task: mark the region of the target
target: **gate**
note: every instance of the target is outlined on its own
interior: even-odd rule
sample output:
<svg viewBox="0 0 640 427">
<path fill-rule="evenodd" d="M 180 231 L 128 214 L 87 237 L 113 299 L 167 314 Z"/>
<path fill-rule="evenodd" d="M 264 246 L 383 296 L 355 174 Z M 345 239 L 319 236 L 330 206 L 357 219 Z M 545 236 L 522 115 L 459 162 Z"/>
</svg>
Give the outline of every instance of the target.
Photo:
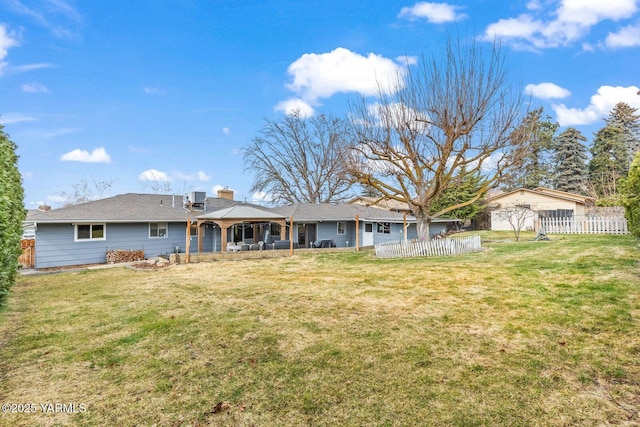
<svg viewBox="0 0 640 427">
<path fill-rule="evenodd" d="M 30 269 L 35 268 L 35 239 L 22 239 L 21 244 L 22 252 L 18 260 L 19 264 L 23 265 L 23 268 Z"/>
</svg>

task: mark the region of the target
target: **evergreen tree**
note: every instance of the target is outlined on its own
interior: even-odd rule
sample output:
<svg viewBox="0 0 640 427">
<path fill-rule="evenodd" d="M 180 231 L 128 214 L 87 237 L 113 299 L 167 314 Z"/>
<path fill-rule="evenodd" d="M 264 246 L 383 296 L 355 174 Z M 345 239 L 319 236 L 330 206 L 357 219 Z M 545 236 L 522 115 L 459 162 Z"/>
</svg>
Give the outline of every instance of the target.
<svg viewBox="0 0 640 427">
<path fill-rule="evenodd" d="M 532 150 L 525 156 L 522 166 L 511 172 L 504 182 L 503 186 L 505 191 L 509 191 L 518 188 L 523 188 L 533 189 L 539 187 L 550 187 L 552 184 L 552 149 L 554 136 L 559 124 L 551 121 L 549 115 L 543 116 L 544 112 L 542 107 L 535 110 L 530 111 L 521 124 L 514 132 L 514 136 L 528 140 Z"/>
<path fill-rule="evenodd" d="M 640 238 L 640 153 L 637 153 L 635 156 L 630 168 L 627 178 L 622 180 L 621 185 L 623 197 L 622 198 L 625 209 L 625 217 L 627 218 L 629 230 L 636 238 Z"/>
<path fill-rule="evenodd" d="M 591 151 L 591 159 L 588 166 L 590 183 L 593 190 L 593 195 L 599 199 L 599 204 L 612 204 L 607 202 L 608 199 L 614 204 L 618 194 L 618 180 L 626 175 L 628 163 L 628 157 L 627 150 L 625 146 L 625 131 L 620 127 L 612 124 L 608 124 L 596 133 Z"/>
<path fill-rule="evenodd" d="M 452 186 L 444 191 L 433 203 L 431 207 L 432 213 L 436 213 L 449 207 L 466 201 L 479 191 L 484 182 L 480 171 L 470 175 L 466 172 L 466 168 L 462 168 L 456 175 L 454 179 L 458 180 L 458 184 Z M 482 208 L 479 200 L 471 204 L 455 209 L 441 216 L 447 218 L 452 218 L 464 220 L 473 218 Z"/>
<path fill-rule="evenodd" d="M 3 305 L 6 300 L 9 290 L 15 281 L 18 264 L 18 258 L 21 252 L 20 240 L 22 235 L 22 223 L 25 217 L 25 210 L 23 206 L 24 192 L 21 177 L 17 165 L 16 145 L 4 132 L 4 127 L 0 124 L 0 305 Z"/>
<path fill-rule="evenodd" d="M 628 103 L 620 102 L 613 107 L 606 122 L 607 126 L 619 127 L 622 131 L 620 137 L 627 153 L 626 166 L 625 170 L 627 170 L 637 152 L 640 151 L 640 115 L 634 114 L 639 110 L 636 108 L 632 108 Z"/>
<path fill-rule="evenodd" d="M 587 140 L 576 128 L 568 128 L 558 136 L 554 142 L 553 153 L 553 157 L 555 168 L 554 181 L 554 188 L 558 190 L 580 194 L 584 195 L 587 175 L 587 168 L 586 164 L 587 156 L 586 152 L 587 150 L 583 143 Z"/>
</svg>

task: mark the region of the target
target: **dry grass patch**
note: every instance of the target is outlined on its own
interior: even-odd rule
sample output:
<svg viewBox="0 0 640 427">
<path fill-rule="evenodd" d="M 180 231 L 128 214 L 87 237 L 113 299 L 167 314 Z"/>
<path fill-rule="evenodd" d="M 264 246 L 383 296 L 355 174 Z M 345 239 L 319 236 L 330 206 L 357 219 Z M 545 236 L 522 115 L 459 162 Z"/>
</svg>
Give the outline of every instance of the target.
<svg viewBox="0 0 640 427">
<path fill-rule="evenodd" d="M 633 425 L 639 423 L 640 393 L 640 345 L 637 334 L 640 309 L 637 249 L 630 237 L 591 236 L 553 237 L 551 242 L 505 242 L 507 235 L 493 236 L 485 251 L 463 257 L 380 261 L 369 252 L 312 254 L 265 260 L 229 261 L 177 266 L 153 272 L 112 269 L 21 278 L 0 318 L 0 401 L 5 402 L 85 403 L 87 412 L 72 414 L 1 414 L 1 425 L 144 425 L 175 426 L 200 425 L 413 425 L 419 419 L 423 425 Z"/>
</svg>

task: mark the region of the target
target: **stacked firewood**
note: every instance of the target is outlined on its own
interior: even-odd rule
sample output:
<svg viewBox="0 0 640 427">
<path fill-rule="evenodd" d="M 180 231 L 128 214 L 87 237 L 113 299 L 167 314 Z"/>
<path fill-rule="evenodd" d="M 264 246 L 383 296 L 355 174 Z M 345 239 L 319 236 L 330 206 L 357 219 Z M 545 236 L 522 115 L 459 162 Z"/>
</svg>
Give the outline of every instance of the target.
<svg viewBox="0 0 640 427">
<path fill-rule="evenodd" d="M 112 250 L 106 252 L 106 260 L 108 264 L 120 263 L 125 262 L 131 262 L 143 260 L 145 259 L 143 250 Z"/>
</svg>

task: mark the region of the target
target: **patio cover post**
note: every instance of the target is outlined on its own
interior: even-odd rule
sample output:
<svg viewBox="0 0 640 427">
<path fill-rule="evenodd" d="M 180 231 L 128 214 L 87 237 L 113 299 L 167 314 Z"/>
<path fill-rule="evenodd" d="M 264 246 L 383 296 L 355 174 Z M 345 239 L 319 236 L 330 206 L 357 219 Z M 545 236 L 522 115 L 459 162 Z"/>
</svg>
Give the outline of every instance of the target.
<svg viewBox="0 0 640 427">
<path fill-rule="evenodd" d="M 186 248 L 186 252 L 185 263 L 189 264 L 190 258 L 190 229 L 191 223 L 190 218 L 187 219 L 186 230 L 186 242 L 185 246 Z"/>
<path fill-rule="evenodd" d="M 356 251 L 359 251 L 359 236 L 360 232 L 359 227 L 359 217 L 357 213 L 355 217 L 356 231 Z"/>
<path fill-rule="evenodd" d="M 290 220 L 290 230 L 289 234 L 290 234 L 289 238 L 290 244 L 290 256 L 294 255 L 293 254 L 293 238 L 294 234 L 293 229 L 293 218 L 291 215 Z"/>
</svg>

